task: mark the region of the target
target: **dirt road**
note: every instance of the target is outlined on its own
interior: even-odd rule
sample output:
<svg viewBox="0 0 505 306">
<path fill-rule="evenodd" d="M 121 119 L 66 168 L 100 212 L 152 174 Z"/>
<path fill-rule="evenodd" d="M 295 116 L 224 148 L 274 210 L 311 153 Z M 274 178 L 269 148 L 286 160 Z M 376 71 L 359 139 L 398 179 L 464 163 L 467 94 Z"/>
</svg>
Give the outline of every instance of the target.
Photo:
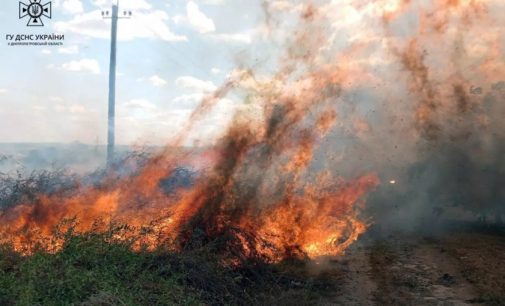
<svg viewBox="0 0 505 306">
<path fill-rule="evenodd" d="M 376 240 L 364 239 L 358 242 L 340 259 L 333 263 L 343 274 L 342 293 L 328 304 L 345 305 L 505 305 L 505 236 L 492 233 L 472 232 L 451 232 L 453 233 L 436 236 L 429 236 L 396 234 Z"/>
</svg>

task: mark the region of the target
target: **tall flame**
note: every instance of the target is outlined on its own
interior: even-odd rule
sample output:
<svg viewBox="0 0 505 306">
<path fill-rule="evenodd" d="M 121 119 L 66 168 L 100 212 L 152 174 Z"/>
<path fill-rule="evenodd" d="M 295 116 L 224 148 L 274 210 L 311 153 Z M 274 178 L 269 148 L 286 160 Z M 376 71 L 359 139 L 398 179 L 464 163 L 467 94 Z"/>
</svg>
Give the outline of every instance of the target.
<svg viewBox="0 0 505 306">
<path fill-rule="evenodd" d="M 323 158 L 318 151 L 336 128 L 357 142 L 368 142 L 369 149 L 381 154 L 388 139 L 369 141 L 380 130 L 374 122 L 354 109 L 352 98 L 344 94 L 359 90 L 375 92 L 389 81 L 393 84 L 379 95 L 391 101 L 383 104 L 392 119 L 387 132 L 410 144 L 422 139 L 433 141 L 443 136 L 464 137 L 454 133 L 453 123 L 461 127 L 461 121 L 452 119 L 464 113 L 476 124 L 485 124 L 479 101 L 465 92 L 472 81 L 491 82 L 503 77 L 500 40 L 491 34 L 483 38 L 491 51 L 468 61 L 479 75 L 468 79 L 458 52 L 442 50 L 439 45 L 453 44 L 463 32 L 481 33 L 483 27 L 496 24 L 488 12 L 487 5 L 498 5 L 492 0 L 436 0 L 430 6 L 422 1 L 406 0 L 348 1 L 324 1 L 318 5 L 281 1 L 263 2 L 267 21 L 260 34 L 282 40 L 286 51 L 275 65 L 277 71 L 271 75 L 256 74 L 252 69 L 237 69 L 225 84 L 213 94 L 203 99 L 181 131 L 162 152 L 153 157 L 137 174 L 117 180 L 106 179 L 97 187 L 81 187 L 70 197 L 40 195 L 31 203 L 24 203 L 0 213 L 0 241 L 11 241 L 17 250 L 30 253 L 37 245 L 53 252 L 61 248 L 61 241 L 52 230 L 66 218 L 77 217 L 76 231 L 105 230 L 105 225 L 97 225 L 96 220 L 124 222 L 134 229 L 129 235 L 142 235 L 141 243 L 153 248 L 163 242 L 176 250 L 190 246 L 201 233 L 207 241 L 231 233 L 244 255 L 262 257 L 269 261 L 278 261 L 288 257 L 332 255 L 341 253 L 366 230 L 368 221 L 360 216 L 366 194 L 379 183 L 377 175 L 362 171 L 348 182 L 331 169 L 344 168 L 337 153 L 325 152 Z M 214 147 L 205 152 L 195 151 L 173 153 L 173 148 L 183 145 L 207 113 L 233 93 L 247 102 L 238 103 L 231 122 Z M 172 194 L 165 193 L 160 182 L 171 175 L 179 164 L 199 163 L 206 159 L 210 166 L 199 174 L 191 188 L 179 188 Z M 338 35 L 346 26 L 353 27 L 345 40 Z M 287 12 L 297 15 L 296 21 L 281 18 Z M 393 70 L 408 78 L 399 82 Z M 416 26 L 404 21 L 415 15 Z M 410 125 L 397 123 L 402 115 Z M 439 62 L 448 66 L 440 70 Z M 394 68 L 386 71 L 382 67 Z"/>
</svg>

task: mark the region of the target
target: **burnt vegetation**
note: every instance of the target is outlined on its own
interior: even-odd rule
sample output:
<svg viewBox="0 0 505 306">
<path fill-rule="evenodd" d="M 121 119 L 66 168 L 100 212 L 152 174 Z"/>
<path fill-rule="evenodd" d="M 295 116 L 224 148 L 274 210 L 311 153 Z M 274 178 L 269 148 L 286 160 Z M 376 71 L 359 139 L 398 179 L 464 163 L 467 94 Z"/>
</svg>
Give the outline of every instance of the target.
<svg viewBox="0 0 505 306">
<path fill-rule="evenodd" d="M 256 304 L 290 304 L 307 305 L 316 303 L 327 295 L 335 293 L 338 275 L 308 275 L 304 262 L 294 262 L 271 265 L 256 261 L 245 261 L 239 266 L 226 265 L 216 251 L 220 242 L 216 241 L 205 246 L 177 253 L 163 248 L 150 251 L 144 250 L 133 252 L 131 247 L 135 240 L 123 241 L 114 240 L 113 235 L 124 232 L 125 226 L 111 226 L 110 230 L 105 233 L 92 232 L 75 235 L 70 227 L 65 233 L 56 233 L 64 236 L 63 248 L 57 254 L 51 254 L 41 251 L 25 257 L 11 250 L 7 244 L 0 249 L 0 304 L 5 305 L 167 305 L 177 304 L 198 305 L 204 304 L 213 305 L 233 304 L 237 305 Z"/>
<path fill-rule="evenodd" d="M 79 233 L 76 229 L 78 218 L 63 219 L 52 230 L 52 237 L 61 243 L 61 247 L 56 253 L 48 252 L 42 241 L 33 247 L 29 255 L 18 253 L 9 242 L 0 245 L 0 305 L 171 305 L 175 304 L 198 305 L 296 304 L 301 305 L 317 304 L 338 292 L 339 273 L 315 274 L 306 269 L 309 262 L 298 257 L 271 265 L 261 256 L 244 255 L 242 243 L 237 237 L 254 240 L 254 236 L 247 234 L 236 228 L 229 228 L 211 237 L 197 227 L 191 230 L 191 235 L 178 238 L 184 240 L 184 248 L 176 251 L 171 244 L 160 242 L 154 250 L 143 244 L 142 234 L 154 231 L 152 227 L 146 226 L 140 234 L 127 224 L 97 220 L 89 231 Z M 72 175 L 67 171 L 59 169 L 54 171 L 36 171 L 24 176 L 20 171 L 15 176 L 3 175 L 0 184 L 2 192 L 1 202 L 3 211 L 22 203 L 36 203 L 36 198 L 42 194 L 65 197 L 71 195 L 78 184 L 98 185 L 111 178 L 105 169 L 100 169 L 84 177 Z M 159 185 L 167 196 L 175 196 L 174 190 L 191 186 L 199 173 L 185 167 L 177 167 L 170 175 L 160 181 Z M 136 175 L 138 167 L 144 166 L 146 153 L 133 152 L 115 162 L 115 175 L 123 177 Z"/>
<path fill-rule="evenodd" d="M 405 49 L 393 45 L 400 40 L 388 26 L 412 1 L 397 1 L 398 8 L 384 8 L 383 16 L 385 35 L 377 46 L 369 45 L 370 54 L 353 47 L 342 51 L 327 43 L 340 35 L 332 26 L 338 18 L 310 4 L 301 10 L 297 26 L 279 30 L 295 34 L 286 43 L 286 55 L 280 59 L 279 70 L 269 79 L 248 70 L 234 76 L 198 105 L 177 137 L 159 155 L 140 150 L 117 159 L 108 170 L 102 169 L 80 177 L 63 170 L 0 174 L 0 305 L 228 305 L 288 305 L 339 304 L 338 296 L 359 294 L 362 284 L 373 283 L 370 300 L 360 299 L 343 305 L 446 305 L 468 303 L 505 305 L 503 264 L 505 251 L 503 228 L 505 168 L 503 161 L 505 138 L 503 127 L 505 84 L 487 76 L 499 73 L 503 65 L 481 66 L 472 78 L 465 77 L 458 55 L 445 55 L 442 35 L 451 28 L 450 13 L 461 10 L 461 26 L 470 26 L 470 21 L 482 23 L 480 28 L 489 28 L 488 18 L 472 14 L 474 1 L 438 1 L 432 12 L 421 10 L 420 28 L 405 36 Z M 230 93 L 242 93 L 246 100 L 257 100 L 262 119 L 256 121 L 247 105 L 233 115 L 232 122 L 212 148 L 217 154 L 211 168 L 201 172 L 183 164 L 198 154 L 171 151 L 182 146 L 207 113 Z M 373 104 L 360 106 L 347 98 L 372 86 L 391 93 L 391 106 Z M 388 44 L 394 56 L 378 63 L 387 71 L 399 69 L 407 87 L 395 92 L 397 79 L 376 71 L 375 65 L 360 65 Z M 363 197 L 380 183 L 375 171 L 386 171 L 396 165 L 398 176 L 378 187 L 365 206 Z M 394 110 L 409 123 L 389 125 L 388 118 L 370 118 L 368 114 L 380 108 L 386 113 Z M 327 146 L 328 156 L 323 157 L 318 147 L 332 136 L 345 135 Z M 453 65 L 447 76 L 432 65 L 439 62 Z M 384 154 L 404 141 L 409 145 L 390 157 Z M 345 287 L 346 275 L 354 274 L 356 287 Z M 351 150 L 340 156 L 332 150 L 341 145 Z M 487 62 L 499 62 L 501 51 L 497 52 Z M 474 82 L 485 89 L 467 91 Z M 388 62 L 396 58 L 398 67 L 390 69 Z M 347 250 L 361 256 L 344 257 Z M 362 36 L 381 36 L 375 30 Z M 454 227 L 454 219 L 467 221 Z"/>
<path fill-rule="evenodd" d="M 17 252 L 7 243 L 0 247 L 0 305 L 169 305 L 173 304 L 206 305 L 266 305 L 313 305 L 333 303 L 338 296 L 344 294 L 342 286 L 347 267 L 336 262 L 322 270 L 314 272 L 310 262 L 300 249 L 292 248 L 292 254 L 283 261 L 273 264 L 259 254 L 245 253 L 244 246 L 258 244 L 256 235 L 231 226 L 210 237 L 201 225 L 201 216 L 186 225 L 194 227 L 182 232 L 182 249 L 175 250 L 171 244 L 161 243 L 154 249 L 142 245 L 143 237 L 126 224 L 122 224 L 97 220 L 97 225 L 85 233 L 74 230 L 79 221 L 75 218 L 61 221 L 53 230 L 53 237 L 60 239 L 62 246 L 56 253 L 49 253 L 42 247 L 33 249 L 31 255 L 23 255 Z M 393 273 L 391 269 L 403 255 L 390 246 L 392 240 L 374 237 L 374 229 L 364 239 L 369 243 L 371 272 L 378 287 L 373 299 L 380 304 L 401 304 L 408 300 L 413 292 L 425 292 L 427 285 L 416 276 Z M 2 180 L 2 201 L 5 210 L 42 193 L 70 195 L 78 182 L 98 185 L 107 177 L 103 168 L 85 177 L 78 177 L 62 170 L 34 172 L 27 177 L 18 174 L 14 177 L 4 176 Z M 477 286 L 478 293 L 473 302 L 499 306 L 504 297 L 489 282 L 501 284 L 496 275 L 489 277 L 481 273 L 490 273 L 489 266 L 480 262 L 468 262 L 467 254 L 481 254 L 476 248 L 469 247 L 464 234 L 455 239 L 447 239 L 447 253 L 458 259 L 463 271 L 462 275 Z M 197 172 L 185 167 L 178 167 L 169 176 L 161 180 L 159 185 L 167 196 L 175 196 L 174 190 L 191 186 L 198 176 Z M 136 152 L 116 162 L 116 168 L 124 170 L 121 176 L 135 175 L 137 167 L 144 165 L 146 154 Z M 503 228 L 499 227 L 464 227 L 468 233 L 486 232 L 486 239 L 497 247 L 502 245 Z M 155 230 L 146 226 L 144 233 Z M 475 206 L 467 206 L 468 210 L 474 210 Z"/>
</svg>

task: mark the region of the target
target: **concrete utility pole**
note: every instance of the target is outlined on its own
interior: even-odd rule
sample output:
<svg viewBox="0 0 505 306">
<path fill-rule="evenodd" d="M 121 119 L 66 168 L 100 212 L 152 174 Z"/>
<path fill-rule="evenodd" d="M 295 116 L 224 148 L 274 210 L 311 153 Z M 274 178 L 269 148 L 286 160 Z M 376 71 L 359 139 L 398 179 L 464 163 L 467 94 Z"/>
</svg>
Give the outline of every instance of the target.
<svg viewBox="0 0 505 306">
<path fill-rule="evenodd" d="M 102 11 L 102 17 L 105 19 L 112 19 L 111 36 L 110 58 L 109 77 L 109 83 L 108 106 L 108 123 L 107 146 L 107 168 L 111 167 L 114 157 L 115 135 L 115 92 L 116 70 L 116 60 L 117 38 L 117 23 L 119 18 L 130 18 L 133 12 L 129 11 L 124 11 L 122 17 L 119 17 L 118 12 L 119 0 L 118 0 L 116 5 L 112 4 L 112 13 L 109 17 L 109 11 Z"/>
</svg>

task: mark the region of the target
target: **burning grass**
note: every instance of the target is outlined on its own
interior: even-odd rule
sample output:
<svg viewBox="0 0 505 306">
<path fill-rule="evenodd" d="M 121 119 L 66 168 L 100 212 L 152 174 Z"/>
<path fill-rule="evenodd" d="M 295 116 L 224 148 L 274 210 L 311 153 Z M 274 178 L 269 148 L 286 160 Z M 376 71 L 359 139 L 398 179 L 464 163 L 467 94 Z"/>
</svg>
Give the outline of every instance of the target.
<svg viewBox="0 0 505 306">
<path fill-rule="evenodd" d="M 308 267 L 308 253 L 296 241 L 297 233 L 288 233 L 298 221 L 294 217 L 320 222 L 315 212 L 303 212 L 304 204 L 319 205 L 321 211 L 335 218 L 348 210 L 343 206 L 341 211 L 330 212 L 331 203 L 340 205 L 354 201 L 354 194 L 359 195 L 361 187 L 369 186 L 369 179 L 363 179 L 363 186 L 344 183 L 324 185 L 324 194 L 309 194 L 313 202 L 301 202 L 303 193 L 293 194 L 292 211 L 283 206 L 273 207 L 269 214 L 282 216 L 282 220 L 266 219 L 268 226 L 274 226 L 270 231 L 263 227 L 262 231 L 254 232 L 254 223 L 245 226 L 238 223 L 218 223 L 219 218 L 212 212 L 219 199 L 226 196 L 219 188 L 226 185 L 214 175 L 212 180 L 204 177 L 208 174 L 178 167 L 158 183 L 161 198 L 176 204 L 184 198 L 184 191 L 193 190 L 202 179 L 210 185 L 200 191 L 202 196 L 212 194 L 202 209 L 185 222 L 176 236 L 166 235 L 167 220 L 173 215 L 164 216 L 160 214 L 150 223 L 138 226 L 122 223 L 111 214 L 97 214 L 91 223 L 78 217 L 91 212 L 66 210 L 67 214 L 59 214 L 57 209 L 72 207 L 84 190 L 108 191 L 111 180 L 105 170 L 77 179 L 82 184 L 72 190 L 64 189 L 45 194 L 45 186 L 65 180 L 65 171 L 48 175 L 22 178 L 22 182 L 42 182 L 31 186 L 36 200 L 24 205 L 25 197 L 19 197 L 4 210 L 3 219 L 18 210 L 29 213 L 25 222 L 4 238 L 22 237 L 21 240 L 5 239 L 0 251 L 0 304 L 35 305 L 64 305 L 80 303 L 84 305 L 103 305 L 236 304 L 285 304 L 310 305 L 324 302 L 339 292 L 340 272 L 310 274 Z M 116 170 L 114 180 L 136 180 L 145 166 L 144 154 L 135 153 L 116 163 L 117 169 L 131 169 L 119 175 Z M 345 241 L 351 242 L 356 238 L 352 235 L 355 224 L 348 219 L 342 225 L 343 240 L 332 241 L 329 245 L 342 246 Z M 130 213 L 145 212 L 151 202 L 144 202 L 142 197 L 136 197 L 137 202 Z M 228 157 L 222 165 L 225 169 L 230 165 Z M 229 214 L 217 209 L 221 218 Z M 93 205 L 87 206 L 84 202 L 82 208 L 93 209 Z M 3 223 L 4 234 L 9 230 Z M 15 178 L 5 180 L 9 185 Z M 79 212 L 72 216 L 67 212 Z M 320 228 L 336 228 L 329 225 Z M 348 225 L 350 232 L 344 232 Z"/>
<path fill-rule="evenodd" d="M 12 174 L 0 173 L 0 209 L 5 209 L 24 202 L 30 202 L 36 199 L 38 195 L 43 194 L 51 195 L 55 193 L 64 194 L 69 192 L 76 187 L 78 183 L 77 176 L 70 174 L 65 169 L 58 169 L 54 170 L 50 170 L 34 171 L 28 175 L 18 170 L 13 176 Z"/>
<path fill-rule="evenodd" d="M 492 35 L 482 42 L 493 49 L 474 57 L 458 50 L 471 48 L 462 40 L 465 33 L 477 36 L 487 27 L 501 25 L 487 8 L 497 6 L 496 1 L 437 1 L 427 5 L 413 1 L 378 1 L 367 3 L 351 1 L 341 10 L 339 5 L 330 1 L 323 1 L 316 4 L 285 5 L 285 10 L 265 2 L 263 6 L 266 18 L 264 33 L 283 52 L 264 67 L 235 69 L 215 92 L 204 97 L 163 151 L 145 159 L 130 172 L 128 162 L 107 172 L 91 184 L 79 181 L 71 193 L 43 192 L 8 201 L 21 202 L 0 212 L 0 241 L 11 242 L 16 250 L 27 253 L 42 245 L 48 252 L 57 252 L 63 245 L 51 232 L 64 219 L 76 217 L 75 232 L 103 231 L 107 228 L 95 228 L 96 220 L 126 224 L 135 230 L 131 235 L 144 237 L 135 248 L 146 245 L 153 250 L 163 244 L 178 252 L 230 235 L 229 246 L 247 258 L 261 258 L 266 262 L 277 262 L 287 259 L 340 254 L 365 231 L 370 221 L 361 215 L 367 194 L 379 184 L 377 173 L 391 168 L 404 169 L 427 156 L 445 155 L 443 148 L 455 148 L 450 158 L 458 162 L 445 162 L 406 194 L 410 197 L 432 193 L 428 181 L 437 182 L 433 177 L 443 177 L 442 192 L 455 193 L 445 183 L 454 179 L 456 189 L 464 188 L 471 191 L 462 196 L 474 205 L 484 198 L 488 202 L 499 202 L 503 197 L 499 189 L 502 178 L 503 129 L 500 124 L 502 90 L 499 85 L 500 45 Z M 176 150 L 191 141 L 207 117 L 224 100 L 233 106 L 227 123 L 207 152 Z M 190 174 L 180 182 L 185 184 L 167 192 L 166 184 L 183 164 L 206 166 L 194 177 Z M 480 93 L 486 93 L 486 98 L 467 91 L 475 84 L 494 84 Z M 360 25 L 358 34 L 349 36 L 342 28 L 347 23 Z M 483 171 L 473 179 L 461 181 L 460 177 L 473 177 L 477 169 L 493 169 L 497 172 Z"/>
<path fill-rule="evenodd" d="M 55 234 L 55 229 L 61 231 L 60 227 L 70 226 L 75 233 L 95 232 L 100 233 L 110 230 L 106 224 L 116 222 L 126 224 L 128 230 L 118 234 L 118 239 L 135 240 L 132 244 L 135 250 L 146 249 L 154 250 L 162 245 L 176 252 L 197 247 L 225 238 L 227 242 L 221 251 L 233 254 L 238 258 L 229 258 L 240 262 L 248 258 L 260 258 L 266 262 L 277 262 L 290 258 L 312 257 L 342 253 L 364 230 L 367 225 L 357 218 L 358 211 L 356 206 L 363 192 L 375 184 L 375 177 L 366 176 L 351 184 L 341 181 L 324 183 L 317 187 L 311 184 L 296 189 L 291 184 L 285 194 L 273 203 L 261 208 L 248 197 L 257 196 L 260 191 L 258 186 L 250 187 L 250 182 L 262 182 L 256 172 L 250 177 L 250 169 L 241 168 L 236 174 L 226 167 L 236 167 L 228 158 L 211 174 L 195 173 L 178 166 L 157 184 L 155 194 L 143 195 L 141 190 L 134 191 L 131 185 L 113 185 L 109 176 L 103 176 L 102 182 L 81 186 L 71 192 L 66 189 L 46 195 L 41 188 L 32 203 L 13 205 L 5 209 L 0 216 L 2 220 L 2 241 L 13 245 L 15 250 L 27 254 L 42 250 L 55 253 L 63 246 L 64 238 Z M 135 171 L 120 179 L 128 182 L 139 180 L 141 171 Z M 248 177 L 234 183 L 237 174 Z M 76 221 L 68 225 L 64 219 L 71 219 Z M 88 177 L 80 181 L 89 181 Z"/>
<path fill-rule="evenodd" d="M 278 59 L 260 71 L 276 70 L 262 75 L 252 69 L 236 69 L 216 92 L 204 97 L 177 134 L 160 153 L 120 163 L 111 169 L 54 189 L 43 184 L 47 180 L 21 181 L 5 180 L 7 188 L 0 189 L 4 208 L 0 212 L 0 241 L 10 246 L 15 264 L 4 269 L 7 279 L 20 275 L 26 284 L 40 282 L 25 265 L 37 265 L 38 260 L 69 265 L 68 270 L 79 272 L 65 277 L 84 277 L 90 269 L 90 279 L 79 279 L 76 292 L 69 286 L 56 286 L 56 275 L 47 291 L 64 289 L 69 301 L 103 299 L 113 304 L 157 304 L 157 300 L 142 300 L 145 283 L 164 304 L 188 289 L 195 290 L 186 302 L 239 303 L 238 296 L 266 278 L 264 290 L 276 290 L 282 278 L 270 269 L 257 278 L 253 274 L 286 261 L 340 255 L 367 229 L 371 220 L 363 215 L 367 194 L 380 183 L 375 171 L 388 173 L 391 169 L 411 169 L 419 161 L 435 166 L 414 172 L 410 181 L 401 179 L 402 170 L 391 188 L 398 188 L 402 199 L 393 206 L 414 202 L 413 216 L 433 199 L 469 206 L 490 206 L 501 219 L 503 196 L 500 188 L 503 177 L 503 98 L 501 48 L 496 37 L 482 34 L 490 29 L 499 29 L 501 19 L 488 14 L 487 6 L 502 8 L 496 1 L 435 1 L 431 3 L 385 1 L 351 1 L 343 6 L 332 1 L 296 5 L 263 3 L 267 19 L 264 34 L 271 32 L 274 46 L 282 45 L 285 51 Z M 197 150 L 179 149 L 191 140 L 208 114 L 225 99 L 234 106 L 229 122 L 209 148 Z M 131 284 L 121 281 L 122 272 L 132 279 L 159 260 L 177 267 L 182 262 L 194 260 L 197 268 L 185 266 L 167 279 L 155 273 Z M 27 299 L 28 303 L 43 303 L 35 287 L 22 287 L 24 291 L 6 292 L 7 299 Z M 85 253 L 106 271 L 111 266 L 111 275 L 95 268 L 95 263 L 81 265 L 79 252 Z M 388 190 L 378 209 L 385 215 L 393 214 L 384 204 L 391 202 L 392 189 Z M 473 48 L 471 44 L 490 47 L 490 53 Z M 487 87 L 469 93 L 474 84 Z M 447 156 L 435 164 L 429 157 Z M 346 23 L 352 25 L 350 34 L 342 30 Z M 484 38 L 465 43 L 470 36 Z M 123 257 L 132 261 L 132 266 L 123 264 Z M 113 300 L 124 294 L 127 300 Z M 93 278 L 104 278 L 96 284 Z M 15 252 L 30 256 L 19 257 Z"/>
<path fill-rule="evenodd" d="M 55 231 L 54 235 L 62 238 L 61 248 L 56 254 L 49 254 L 43 250 L 34 250 L 30 256 L 23 256 L 13 250 L 12 246 L 4 245 L 0 250 L 0 305 L 66 305 L 80 303 L 84 305 L 165 305 L 182 304 L 193 305 L 210 304 L 215 305 L 232 304 L 237 305 L 278 303 L 304 305 L 313 304 L 337 292 L 339 274 L 309 275 L 303 261 L 293 261 L 271 265 L 252 259 L 242 262 L 241 267 L 225 264 L 223 255 L 219 251 L 226 239 L 219 239 L 200 247 L 194 246 L 181 252 L 174 252 L 163 247 L 152 250 L 141 249 L 132 252 L 136 239 L 117 239 L 130 229 L 126 226 L 109 224 L 107 232 L 96 232 L 76 233 L 74 224 L 69 220 L 64 226 Z"/>
<path fill-rule="evenodd" d="M 104 227 L 96 227 L 95 220 L 112 221 L 126 224 L 134 230 L 123 235 L 122 239 L 130 239 L 130 235 L 143 237 L 134 248 L 147 247 L 154 250 L 162 244 L 177 252 L 224 237 L 232 237 L 226 247 L 246 258 L 258 258 L 271 263 L 293 258 L 339 255 L 365 231 L 368 221 L 360 216 L 366 194 L 377 185 L 379 180 L 375 174 L 363 171 L 348 178 L 324 169 L 314 170 L 310 168 L 317 158 L 316 152 L 337 119 L 334 102 L 341 96 L 340 83 L 346 81 L 350 76 L 331 66 L 316 67 L 318 58 L 314 50 L 307 50 L 308 54 L 301 58 L 295 53 L 292 60 L 303 61 L 305 68 L 294 67 L 289 60 L 281 70 L 270 79 L 258 80 L 252 71 L 240 71 L 212 95 L 203 99 L 182 130 L 163 151 L 148 158 L 132 172 L 127 171 L 128 175 L 120 175 L 129 164 L 111 170 L 96 183 L 79 185 L 72 194 L 40 194 L 0 213 L 0 241 L 12 243 L 16 250 L 28 254 L 41 247 L 50 252 L 56 252 L 62 247 L 63 241 L 53 234 L 54 227 L 64 219 L 76 217 L 75 232 L 105 231 Z M 245 100 L 259 100 L 253 105 L 242 105 L 233 116 L 229 125 L 209 152 L 174 150 L 180 148 L 207 112 L 233 90 L 246 93 Z M 205 159 L 206 166 L 190 186 L 181 186 L 169 194 L 164 184 L 177 170 L 181 164 L 200 164 Z M 304 22 L 309 22 L 314 16 L 303 14 Z M 257 117 L 252 117 L 251 110 L 256 110 Z"/>
</svg>

